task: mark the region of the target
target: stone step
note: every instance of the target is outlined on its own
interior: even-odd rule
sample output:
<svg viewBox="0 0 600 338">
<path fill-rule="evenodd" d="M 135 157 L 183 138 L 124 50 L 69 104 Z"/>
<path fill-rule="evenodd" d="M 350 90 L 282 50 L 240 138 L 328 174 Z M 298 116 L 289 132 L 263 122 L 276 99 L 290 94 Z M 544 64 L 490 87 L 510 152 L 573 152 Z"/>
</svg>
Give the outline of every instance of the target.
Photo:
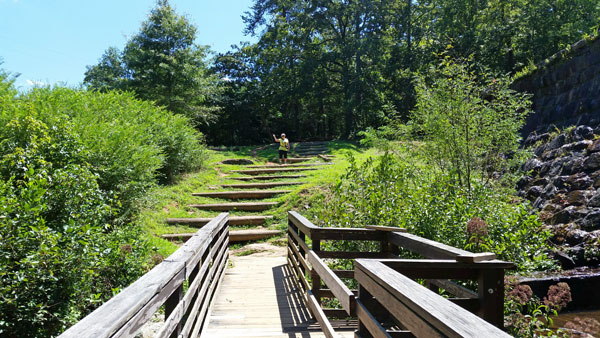
<svg viewBox="0 0 600 338">
<path fill-rule="evenodd" d="M 235 210 L 246 211 L 263 211 L 275 206 L 279 203 L 276 202 L 243 202 L 239 203 L 227 203 L 205 204 L 192 204 L 187 206 L 190 207 L 197 208 L 202 210 L 221 211 L 231 211 Z"/>
<path fill-rule="evenodd" d="M 231 179 L 246 181 L 255 180 L 264 180 L 285 179 L 302 178 L 307 177 L 304 175 L 271 175 L 267 176 L 261 176 L 241 177 L 231 177 Z"/>
<path fill-rule="evenodd" d="M 237 170 L 233 170 L 230 172 L 234 173 L 238 173 L 252 175 L 266 174 L 275 173 L 290 172 L 299 171 L 303 171 L 316 170 L 319 168 L 281 168 L 279 169 L 259 169 Z"/>
<path fill-rule="evenodd" d="M 287 168 L 308 167 L 316 167 L 320 166 L 329 165 L 326 163 L 308 163 L 304 164 L 280 164 L 260 165 L 252 165 L 246 166 L 249 168 Z"/>
<path fill-rule="evenodd" d="M 265 189 L 277 187 L 282 186 L 301 185 L 305 183 L 306 182 L 271 182 L 267 183 L 250 183 L 228 184 L 224 184 L 220 186 L 224 188 L 248 189 L 252 189 L 256 188 L 261 189 Z"/>
<path fill-rule="evenodd" d="M 259 229 L 257 230 L 237 230 L 229 232 L 229 242 L 241 242 L 264 239 L 284 234 L 282 231 L 276 230 L 265 230 Z M 196 234 L 194 233 L 179 233 L 177 234 L 163 234 L 161 237 L 165 239 L 175 241 L 179 240 L 186 241 Z"/>
<path fill-rule="evenodd" d="M 193 196 L 210 197 L 216 198 L 237 199 L 260 199 L 272 197 L 278 194 L 283 194 L 292 192 L 289 190 L 258 190 L 256 191 L 234 191 L 212 192 L 206 192 L 192 193 Z"/>
<path fill-rule="evenodd" d="M 265 223 L 265 220 L 274 218 L 271 216 L 230 216 L 229 219 L 230 225 L 261 225 Z M 175 224 L 186 225 L 196 227 L 201 227 L 209 222 L 214 218 L 169 218 L 166 220 L 167 224 Z"/>
</svg>

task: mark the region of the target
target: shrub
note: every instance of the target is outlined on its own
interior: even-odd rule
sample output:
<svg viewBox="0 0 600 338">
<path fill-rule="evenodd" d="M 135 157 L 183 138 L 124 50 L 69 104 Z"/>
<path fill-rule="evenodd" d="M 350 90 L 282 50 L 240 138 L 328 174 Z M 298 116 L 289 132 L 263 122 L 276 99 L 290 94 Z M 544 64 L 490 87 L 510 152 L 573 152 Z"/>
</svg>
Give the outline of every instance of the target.
<svg viewBox="0 0 600 338">
<path fill-rule="evenodd" d="M 446 56 L 439 66 L 431 67 L 430 72 L 416 78 L 417 103 L 412 115 L 414 130 L 426 140 L 425 154 L 430 163 L 445 173 L 453 182 L 469 191 L 475 178 L 488 180 L 493 173 L 504 170 L 507 155 L 511 155 L 519 150 L 520 130 L 527 114 L 531 112 L 529 96 L 510 89 L 510 79 L 506 76 L 496 76 L 483 72 L 479 72 L 467 61 L 455 61 Z"/>
<path fill-rule="evenodd" d="M 429 168 L 420 166 L 405 159 L 387 153 L 377 159 L 370 158 L 360 165 L 350 156 L 350 166 L 334 188 L 332 197 L 317 213 L 323 225 L 349 227 L 360 226 L 367 224 L 404 227 L 411 233 L 450 245 L 477 252 L 486 251 L 496 252 L 499 258 L 515 262 L 521 271 L 548 267 L 552 265 L 546 254 L 549 233 L 543 229 L 536 215 L 530 213 L 532 209 L 527 203 L 515 202 L 508 196 L 482 184 L 474 184 L 470 193 L 465 188 L 455 185 L 453 180 Z M 486 232 L 478 232 L 476 242 L 467 229 L 467 223 L 477 217 L 486 224 Z"/>
<path fill-rule="evenodd" d="M 199 142 L 200 135 L 184 119 L 122 93 L 93 93 L 63 88 L 41 88 L 19 96 L 7 74 L 0 71 L 0 337 L 48 337 L 56 335 L 141 275 L 147 268 L 150 255 L 149 244 L 141 239 L 140 228 L 126 224 L 137 198 L 160 179 L 166 182 L 179 173 L 196 168 L 202 163 L 202 147 Z"/>
<path fill-rule="evenodd" d="M 102 189 L 108 192 L 118 194 L 125 215 L 130 215 L 132 203 L 157 182 L 171 182 L 177 174 L 195 169 L 201 166 L 203 159 L 203 147 L 200 142 L 201 135 L 190 126 L 188 119 L 156 107 L 151 103 L 135 99 L 132 94 L 114 92 L 102 93 L 62 88 L 37 88 L 21 98 L 41 120 L 53 126 L 62 115 L 71 121 L 74 133 L 79 136 L 82 146 L 87 150 L 87 160 L 99 176 L 99 183 Z"/>
</svg>

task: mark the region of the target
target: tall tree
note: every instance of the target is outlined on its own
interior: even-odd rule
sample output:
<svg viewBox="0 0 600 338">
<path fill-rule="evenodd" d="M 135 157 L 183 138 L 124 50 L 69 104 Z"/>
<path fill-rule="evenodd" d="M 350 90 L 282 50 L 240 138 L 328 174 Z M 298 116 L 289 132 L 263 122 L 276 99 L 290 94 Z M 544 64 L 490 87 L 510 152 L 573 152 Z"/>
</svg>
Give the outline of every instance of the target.
<svg viewBox="0 0 600 338">
<path fill-rule="evenodd" d="M 87 67 L 84 83 L 90 88 L 97 90 L 122 89 L 134 91 L 139 98 L 151 100 L 173 112 L 189 116 L 199 124 L 207 124 L 213 120 L 216 109 L 211 104 L 218 92 L 217 78 L 210 74 L 206 59 L 209 52 L 208 47 L 195 44 L 196 28 L 184 16 L 178 15 L 167 0 L 159 0 L 146 21 L 143 22 L 140 31 L 128 41 L 122 53 L 112 47 L 107 50 L 97 65 Z"/>
</svg>

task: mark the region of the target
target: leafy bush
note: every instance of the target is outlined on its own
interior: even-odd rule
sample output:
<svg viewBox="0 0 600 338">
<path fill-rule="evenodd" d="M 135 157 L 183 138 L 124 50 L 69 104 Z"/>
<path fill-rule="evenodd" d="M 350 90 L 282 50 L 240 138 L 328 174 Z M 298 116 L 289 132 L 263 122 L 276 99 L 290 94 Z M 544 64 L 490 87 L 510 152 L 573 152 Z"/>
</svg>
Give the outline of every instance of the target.
<svg viewBox="0 0 600 338">
<path fill-rule="evenodd" d="M 126 224 L 137 198 L 159 180 L 169 181 L 177 174 L 201 166 L 203 149 L 199 142 L 200 135 L 187 123 L 187 119 L 172 114 L 124 93 L 94 93 L 63 88 L 49 88 L 37 89 L 23 95 L 17 94 L 8 75 L 0 73 L 0 337 L 46 337 L 55 336 L 140 276 L 147 269 L 150 253 L 149 244 L 141 239 L 141 228 Z"/>
<path fill-rule="evenodd" d="M 200 143 L 201 135 L 190 126 L 188 119 L 156 107 L 151 103 L 135 99 L 132 94 L 114 92 L 102 93 L 60 88 L 41 88 L 29 92 L 22 99 L 41 120 L 52 126 L 62 116 L 66 116 L 71 122 L 74 133 L 80 137 L 83 146 L 87 152 L 87 160 L 99 176 L 100 187 L 104 190 L 118 195 L 126 216 L 131 210 L 132 202 L 158 181 L 163 182 L 172 181 L 177 174 L 200 167 L 204 158 L 203 147 Z"/>
<path fill-rule="evenodd" d="M 455 185 L 449 177 L 405 159 L 387 153 L 377 159 L 370 158 L 360 165 L 350 156 L 350 165 L 345 174 L 334 188 L 332 197 L 318 212 L 318 217 L 324 225 L 350 227 L 372 224 L 403 227 L 411 233 L 457 247 L 477 252 L 486 251 L 493 251 L 502 259 L 515 262 L 521 270 L 549 267 L 552 263 L 546 255 L 548 232 L 543 230 L 537 216 L 531 213 L 531 208 L 527 203 L 510 200 L 508 196 L 482 184 L 474 183 L 471 192 L 467 192 L 465 188 Z M 478 216 L 484 223 L 485 232 L 468 232 L 467 223 Z"/>
<path fill-rule="evenodd" d="M 426 141 L 425 154 L 430 163 L 445 173 L 453 182 L 469 190 L 475 178 L 488 179 L 496 172 L 505 169 L 506 157 L 518 151 L 520 136 L 519 132 L 527 115 L 531 112 L 529 95 L 516 92 L 509 87 L 510 79 L 506 76 L 496 76 L 483 72 L 478 72 L 466 61 L 455 61 L 446 56 L 442 61 L 440 66 L 431 67 L 429 74 L 418 77 L 416 81 L 417 102 L 412 119 L 417 133 L 423 136 Z"/>
</svg>

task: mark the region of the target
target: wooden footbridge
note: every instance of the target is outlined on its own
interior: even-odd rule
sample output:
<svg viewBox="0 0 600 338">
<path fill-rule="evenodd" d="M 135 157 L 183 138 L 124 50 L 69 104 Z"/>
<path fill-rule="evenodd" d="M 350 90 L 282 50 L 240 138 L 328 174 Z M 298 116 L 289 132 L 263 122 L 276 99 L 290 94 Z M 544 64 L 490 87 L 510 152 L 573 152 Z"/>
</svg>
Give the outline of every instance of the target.
<svg viewBox="0 0 600 338">
<path fill-rule="evenodd" d="M 288 240 L 287 257 L 238 257 L 229 262 L 229 215 L 223 212 L 204 226 L 178 250 L 141 278 L 62 334 L 62 338 L 101 337 L 133 337 L 157 312 L 164 313 L 164 322 L 154 337 L 340 337 L 344 336 L 375 337 L 509 337 L 501 329 L 503 322 L 503 286 L 504 270 L 513 267 L 512 263 L 495 260 L 493 254 L 474 254 L 390 228 L 372 226 L 367 228 L 318 228 L 299 214 L 292 211 L 288 214 Z M 452 281 L 471 280 L 477 287 L 476 293 Z M 401 259 L 396 255 L 403 251 L 420 255 L 421 259 Z M 442 297 L 436 292 L 438 288 L 443 288 L 450 298 Z M 425 281 L 425 287 L 416 281 Z"/>
<path fill-rule="evenodd" d="M 289 211 L 287 217 L 287 253 L 276 257 L 253 255 L 238 257 L 229 255 L 229 243 L 237 236 L 230 226 L 241 224 L 262 224 L 269 216 L 232 216 L 224 212 L 215 217 L 171 220 L 177 223 L 192 224 L 200 228 L 196 233 L 171 235 L 188 240 L 178 250 L 135 282 L 62 334 L 61 338 L 111 337 L 407 337 L 509 337 L 503 330 L 504 271 L 513 267 L 513 263 L 496 260 L 492 253 L 475 254 L 409 234 L 398 228 L 371 226 L 352 228 L 318 228 L 297 212 Z M 236 189 L 281 187 L 275 183 L 250 183 L 246 186 L 232 185 Z M 303 154 L 322 155 L 325 149 L 310 145 Z M 230 203 L 212 210 L 238 211 L 239 204 Z M 158 326 L 151 336 L 140 333 L 150 325 Z M 287 182 L 287 186 L 294 186 L 296 182 Z M 264 197 L 255 191 L 256 198 Z M 307 168 L 311 166 L 293 167 L 286 168 Z"/>
</svg>

